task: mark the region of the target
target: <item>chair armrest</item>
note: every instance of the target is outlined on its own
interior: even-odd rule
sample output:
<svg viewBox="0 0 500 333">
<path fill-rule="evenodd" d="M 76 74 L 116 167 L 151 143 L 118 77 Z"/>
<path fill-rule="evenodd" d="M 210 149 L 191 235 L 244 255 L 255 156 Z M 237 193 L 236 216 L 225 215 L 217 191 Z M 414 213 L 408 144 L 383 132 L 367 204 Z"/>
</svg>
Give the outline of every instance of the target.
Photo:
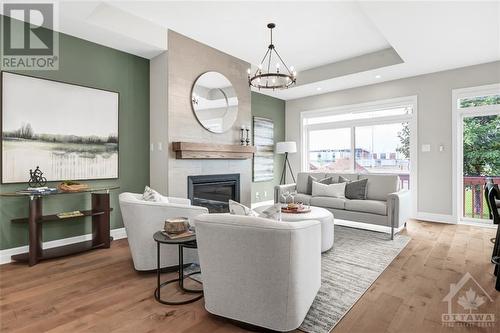
<svg viewBox="0 0 500 333">
<path fill-rule="evenodd" d="M 406 223 L 410 217 L 411 211 L 411 195 L 410 191 L 406 190 L 401 190 L 401 191 L 390 193 L 387 200 L 388 206 L 388 212 L 390 221 L 390 225 L 395 226 L 393 227 L 398 228 Z"/>
<path fill-rule="evenodd" d="M 167 197 L 169 202 L 170 203 L 174 204 L 191 205 L 191 200 L 186 198 L 172 197 Z"/>
<path fill-rule="evenodd" d="M 274 189 L 274 199 L 275 203 L 281 202 L 281 194 L 286 191 L 295 191 L 296 189 L 296 185 L 294 182 L 293 184 L 277 185 Z"/>
</svg>

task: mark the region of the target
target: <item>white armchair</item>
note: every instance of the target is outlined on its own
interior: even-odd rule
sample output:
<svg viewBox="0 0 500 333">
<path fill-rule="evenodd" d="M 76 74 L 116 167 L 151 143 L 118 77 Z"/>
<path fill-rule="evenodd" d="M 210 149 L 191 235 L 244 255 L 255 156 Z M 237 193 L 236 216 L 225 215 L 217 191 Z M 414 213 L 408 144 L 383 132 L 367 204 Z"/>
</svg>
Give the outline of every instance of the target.
<svg viewBox="0 0 500 333">
<path fill-rule="evenodd" d="M 198 250 L 202 275 L 206 309 L 210 313 L 243 322 L 278 331 L 288 331 L 299 327 L 306 315 L 321 285 L 321 227 L 319 221 L 281 222 L 255 217 L 224 214 L 208 214 L 198 216 L 194 219 L 196 227 Z"/>
<path fill-rule="evenodd" d="M 168 203 L 160 202 L 151 202 L 142 200 L 142 194 L 137 194 L 125 192 L 119 195 L 119 200 L 122 216 L 135 269 L 139 271 L 147 271 L 155 269 L 157 264 L 156 244 L 152 237 L 155 232 L 163 229 L 165 219 L 173 217 L 187 217 L 191 219 L 198 215 L 208 213 L 208 211 L 205 207 L 192 206 L 189 199 L 168 197 Z M 178 247 L 175 245 L 163 245 L 161 248 L 161 268 L 176 266 L 178 265 Z M 186 249 L 184 253 L 185 257 L 184 263 L 189 263 L 197 260 L 197 255 L 196 250 L 192 250 Z"/>
</svg>

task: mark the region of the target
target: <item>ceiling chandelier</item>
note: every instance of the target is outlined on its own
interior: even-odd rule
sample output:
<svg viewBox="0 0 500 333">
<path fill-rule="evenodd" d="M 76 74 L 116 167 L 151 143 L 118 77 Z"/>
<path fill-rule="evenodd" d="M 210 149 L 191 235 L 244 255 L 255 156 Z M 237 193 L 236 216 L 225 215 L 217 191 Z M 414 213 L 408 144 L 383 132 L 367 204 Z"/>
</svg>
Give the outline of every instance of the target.
<svg viewBox="0 0 500 333">
<path fill-rule="evenodd" d="M 268 49 L 258 67 L 252 76 L 252 70 L 248 68 L 248 81 L 250 86 L 260 89 L 284 89 L 289 87 L 296 83 L 296 72 L 293 66 L 288 67 L 278 53 L 273 43 L 272 32 L 276 25 L 274 23 L 270 23 L 266 26 L 270 29 L 270 42 Z"/>
</svg>

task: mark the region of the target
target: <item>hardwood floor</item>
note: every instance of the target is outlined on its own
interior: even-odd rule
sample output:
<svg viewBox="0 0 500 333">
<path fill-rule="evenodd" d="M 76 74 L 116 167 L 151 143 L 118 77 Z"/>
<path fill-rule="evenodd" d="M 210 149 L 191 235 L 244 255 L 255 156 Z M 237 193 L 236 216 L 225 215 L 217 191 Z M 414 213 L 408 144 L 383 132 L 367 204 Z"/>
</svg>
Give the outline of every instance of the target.
<svg viewBox="0 0 500 333">
<path fill-rule="evenodd" d="M 31 268 L 20 264 L 0 265 L 0 332 L 201 332 L 246 332 L 246 330 L 226 320 L 208 314 L 203 307 L 203 299 L 194 303 L 182 306 L 165 306 L 154 301 L 155 275 L 134 272 L 126 239 L 112 242 L 111 249 L 94 251 L 70 257 L 44 262 Z M 498 332 L 500 328 L 500 298 L 494 287 L 493 265 L 489 262 L 492 246 L 489 240 L 496 232 L 492 229 L 411 221 L 404 232 L 413 238 L 408 245 L 331 332 Z M 449 291 L 450 283 L 457 283 L 466 271 L 470 273 L 493 299 L 480 307 L 482 313 L 494 313 L 497 320 L 495 328 L 456 327 L 450 328 L 441 326 L 441 314 L 447 312 L 447 304 L 441 301 Z M 171 288 L 171 297 L 178 293 Z M 162 278 L 171 278 L 166 273 Z"/>
</svg>

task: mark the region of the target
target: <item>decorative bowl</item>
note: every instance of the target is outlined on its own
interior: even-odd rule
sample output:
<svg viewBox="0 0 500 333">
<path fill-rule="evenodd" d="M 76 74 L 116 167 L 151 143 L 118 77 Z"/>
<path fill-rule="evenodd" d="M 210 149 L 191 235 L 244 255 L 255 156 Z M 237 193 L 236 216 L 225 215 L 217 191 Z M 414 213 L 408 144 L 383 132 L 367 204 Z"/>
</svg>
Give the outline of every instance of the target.
<svg viewBox="0 0 500 333">
<path fill-rule="evenodd" d="M 90 187 L 86 184 L 83 184 L 70 181 L 65 181 L 65 182 L 60 183 L 58 187 L 60 191 L 67 192 L 77 192 L 86 190 Z"/>
</svg>

